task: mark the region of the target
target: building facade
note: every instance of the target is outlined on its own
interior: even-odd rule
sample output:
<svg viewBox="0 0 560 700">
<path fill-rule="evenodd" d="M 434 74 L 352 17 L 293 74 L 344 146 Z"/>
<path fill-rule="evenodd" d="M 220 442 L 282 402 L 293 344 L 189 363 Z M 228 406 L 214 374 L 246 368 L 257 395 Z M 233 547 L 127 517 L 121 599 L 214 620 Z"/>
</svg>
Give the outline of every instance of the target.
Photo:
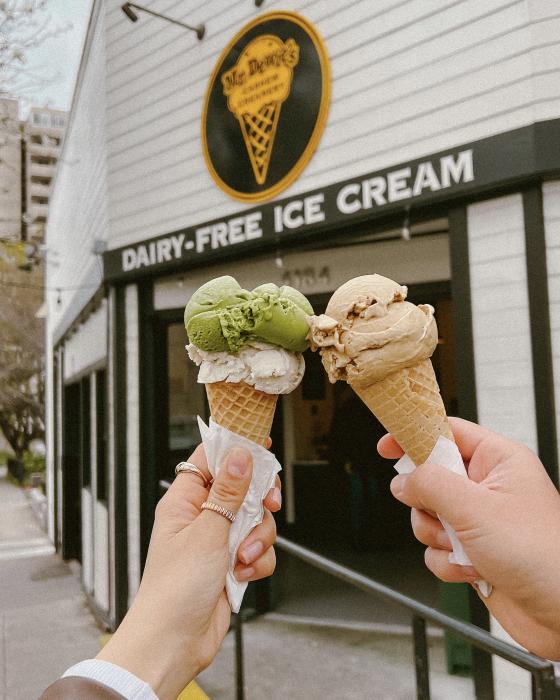
<svg viewBox="0 0 560 700">
<path fill-rule="evenodd" d="M 32 107 L 26 120 L 21 122 L 19 115 L 19 103 L 18 99 L 0 98 L 0 241 L 42 240 L 48 213 L 49 198 L 62 144 L 67 116 L 64 111 Z"/>
<path fill-rule="evenodd" d="M 34 107 L 30 111 L 27 119 L 22 127 L 24 148 L 23 153 L 24 162 L 23 166 L 24 178 L 23 185 L 25 198 L 23 203 L 24 219 L 31 237 L 42 232 L 46 223 L 53 178 L 56 171 L 66 124 L 67 115 L 63 111 Z"/>
<path fill-rule="evenodd" d="M 95 0 L 63 152 L 53 192 L 47 232 L 48 248 L 59 253 L 59 266 L 47 268 L 48 314 L 48 451 L 51 535 L 65 556 L 81 559 L 84 585 L 97 612 L 110 626 L 119 622 L 138 588 L 160 483 L 197 440 L 195 415 L 208 416 L 204 392 L 186 358 L 182 311 L 193 290 L 210 277 L 231 273 L 248 288 L 267 281 L 299 287 L 320 314 L 334 288 L 355 275 L 377 271 L 409 286 L 411 300 L 435 306 L 441 341 L 434 361 L 447 409 L 505 434 L 534 448 L 558 484 L 557 406 L 560 386 L 560 269 L 556 233 L 560 220 L 560 42 L 560 15 L 555 1 L 529 0 L 352 3 L 342 6 L 322 0 L 293 0 L 289 3 L 211 0 L 204 4 L 155 0 L 149 7 L 206 30 L 203 40 L 177 26 L 145 16 L 132 26 L 116 4 Z M 343 476 L 329 467 L 328 435 L 337 397 L 312 354 L 302 387 L 282 400 L 273 431 L 275 449 L 282 462 L 285 505 L 280 527 L 292 536 L 334 556 L 345 550 L 335 533 L 350 527 L 349 514 L 332 495 L 344 491 Z M 267 113 L 251 106 L 251 124 L 234 96 L 246 46 L 255 47 L 257 27 L 273 27 L 290 20 L 296 38 L 303 26 L 315 28 L 298 38 L 298 56 L 283 24 L 274 63 L 283 81 Z M 301 160 L 294 159 L 291 182 L 283 177 L 276 151 L 291 159 L 308 118 L 306 104 L 323 131 L 310 128 Z M 383 512 L 394 519 L 393 540 L 379 521 L 384 546 L 399 551 L 406 535 L 401 513 L 383 500 Z M 319 44 L 326 49 L 329 70 L 311 56 Z M 328 89 L 328 108 L 316 95 Z M 280 184 L 267 192 L 268 176 Z"/>
</svg>

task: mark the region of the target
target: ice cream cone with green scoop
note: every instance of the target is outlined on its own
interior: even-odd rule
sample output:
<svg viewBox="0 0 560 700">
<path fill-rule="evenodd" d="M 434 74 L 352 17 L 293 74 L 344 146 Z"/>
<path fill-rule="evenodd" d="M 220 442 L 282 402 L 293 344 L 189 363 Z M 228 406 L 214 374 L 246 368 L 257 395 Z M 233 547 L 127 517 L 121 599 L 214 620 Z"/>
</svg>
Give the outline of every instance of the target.
<svg viewBox="0 0 560 700">
<path fill-rule="evenodd" d="M 278 395 L 288 393 L 297 387 L 303 376 L 304 364 L 302 353 L 308 346 L 307 336 L 309 329 L 306 318 L 313 313 L 312 307 L 303 295 L 291 287 L 265 284 L 250 291 L 244 289 L 229 275 L 208 281 L 194 293 L 185 308 L 185 324 L 190 343 L 187 348 L 190 357 L 199 367 L 198 382 L 205 384 L 212 417 L 207 427 L 199 418 L 199 425 L 211 475 L 215 476 L 227 453 L 232 447 L 243 446 L 252 453 L 254 468 L 248 493 L 231 526 L 229 536 L 229 570 L 226 580 L 226 591 L 233 611 L 238 613 L 247 583 L 236 580 L 233 574 L 238 546 L 247 535 L 263 518 L 263 499 L 273 485 L 276 475 L 281 468 L 275 457 L 266 447 L 274 415 Z"/>
<path fill-rule="evenodd" d="M 207 282 L 194 293 L 185 309 L 185 325 L 190 343 L 187 348 L 191 359 L 200 367 L 198 381 L 205 384 L 213 421 L 263 446 L 270 433 L 278 395 L 291 392 L 300 383 L 304 370 L 304 361 L 301 353 L 308 347 L 307 335 L 309 330 L 305 317 L 314 313 L 306 297 L 292 287 L 264 284 L 250 291 L 242 289 L 233 277 L 223 276 Z"/>
</svg>

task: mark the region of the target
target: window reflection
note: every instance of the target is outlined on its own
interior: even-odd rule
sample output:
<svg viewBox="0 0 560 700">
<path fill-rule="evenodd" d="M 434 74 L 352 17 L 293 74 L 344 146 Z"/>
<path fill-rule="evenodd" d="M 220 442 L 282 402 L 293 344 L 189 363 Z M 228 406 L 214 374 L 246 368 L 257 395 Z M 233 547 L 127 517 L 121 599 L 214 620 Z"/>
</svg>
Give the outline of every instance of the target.
<svg viewBox="0 0 560 700">
<path fill-rule="evenodd" d="M 200 435 L 197 423 L 197 415 L 207 419 L 207 407 L 205 390 L 203 385 L 197 383 L 198 368 L 189 360 L 185 347 L 187 339 L 183 323 L 168 325 L 168 384 L 169 388 L 168 411 L 169 419 L 168 446 L 170 461 L 174 464 L 186 458 L 200 441 Z"/>
</svg>

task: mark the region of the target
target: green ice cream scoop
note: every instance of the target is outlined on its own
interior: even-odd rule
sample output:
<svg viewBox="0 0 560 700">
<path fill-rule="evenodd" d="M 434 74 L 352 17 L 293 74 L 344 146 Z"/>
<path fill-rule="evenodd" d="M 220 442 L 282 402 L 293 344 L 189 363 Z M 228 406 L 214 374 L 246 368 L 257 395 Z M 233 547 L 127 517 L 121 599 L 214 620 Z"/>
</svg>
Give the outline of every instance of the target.
<svg viewBox="0 0 560 700">
<path fill-rule="evenodd" d="M 197 290 L 185 308 L 185 326 L 191 343 L 203 350 L 213 352 L 220 351 L 239 352 L 248 341 L 257 340 L 280 346 L 288 350 L 300 352 L 308 347 L 307 335 L 310 330 L 305 317 L 314 313 L 306 297 L 292 287 L 278 287 L 271 283 L 259 286 L 252 291 L 243 290 L 233 277 L 223 276 L 210 281 Z"/>
</svg>

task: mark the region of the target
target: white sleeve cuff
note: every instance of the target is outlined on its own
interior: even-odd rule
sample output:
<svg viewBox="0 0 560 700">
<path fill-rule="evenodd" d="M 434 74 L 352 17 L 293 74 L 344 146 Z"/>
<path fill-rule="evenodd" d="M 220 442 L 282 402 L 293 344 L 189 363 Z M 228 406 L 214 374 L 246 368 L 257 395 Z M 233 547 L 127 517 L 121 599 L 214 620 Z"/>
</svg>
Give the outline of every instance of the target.
<svg viewBox="0 0 560 700">
<path fill-rule="evenodd" d="M 89 678 L 105 685 L 123 696 L 127 700 L 159 700 L 150 685 L 125 669 L 106 661 L 95 659 L 90 659 L 82 661 L 68 669 L 62 677 L 75 676 Z"/>
</svg>

